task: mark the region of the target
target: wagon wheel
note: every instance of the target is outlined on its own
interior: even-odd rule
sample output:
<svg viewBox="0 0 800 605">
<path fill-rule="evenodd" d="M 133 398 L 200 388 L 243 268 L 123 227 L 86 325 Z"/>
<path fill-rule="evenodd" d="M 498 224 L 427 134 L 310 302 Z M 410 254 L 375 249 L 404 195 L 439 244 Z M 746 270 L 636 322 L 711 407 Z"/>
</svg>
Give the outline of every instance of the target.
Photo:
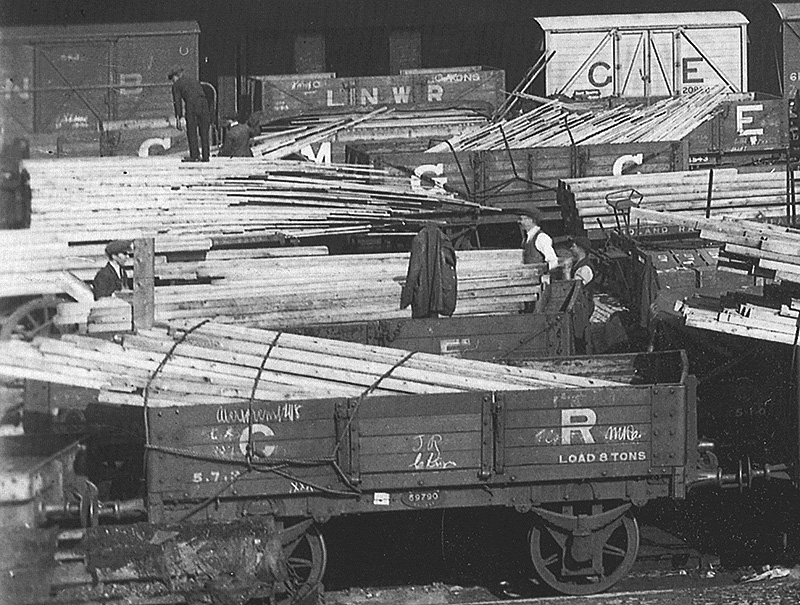
<svg viewBox="0 0 800 605">
<path fill-rule="evenodd" d="M 327 564 L 327 552 L 324 540 L 316 526 L 312 526 L 296 540 L 284 545 L 284 552 L 287 559 L 289 579 L 287 588 L 288 598 L 280 602 L 293 603 L 300 602 L 321 583 Z"/>
<path fill-rule="evenodd" d="M 57 311 L 57 306 L 60 301 L 56 296 L 44 296 L 24 303 L 8 316 L 0 328 L 0 340 L 6 340 L 14 338 L 30 341 L 35 337 L 41 335 L 51 335 L 58 334 L 59 330 L 54 321 Z"/>
<path fill-rule="evenodd" d="M 571 595 L 584 595 L 600 592 L 609 588 L 629 572 L 636 558 L 639 546 L 639 525 L 626 506 L 603 512 L 596 506 L 592 507 L 592 513 L 587 515 L 575 515 L 568 508 L 565 515 L 537 509 L 541 519 L 533 526 L 530 536 L 530 547 L 532 562 L 537 573 L 546 584 L 560 593 Z"/>
</svg>

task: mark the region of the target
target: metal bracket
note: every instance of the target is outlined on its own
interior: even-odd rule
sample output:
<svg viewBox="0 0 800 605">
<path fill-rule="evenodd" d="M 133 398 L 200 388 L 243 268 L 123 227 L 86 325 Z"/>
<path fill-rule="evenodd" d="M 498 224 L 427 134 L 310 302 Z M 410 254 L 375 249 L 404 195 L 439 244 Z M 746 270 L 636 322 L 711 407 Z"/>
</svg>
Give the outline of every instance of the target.
<svg viewBox="0 0 800 605">
<path fill-rule="evenodd" d="M 356 413 L 358 405 L 358 399 L 349 399 L 337 403 L 335 410 L 335 418 L 337 442 L 341 445 L 337 450 L 338 464 L 353 485 L 361 483 L 360 468 L 360 444 L 358 420 Z"/>
</svg>

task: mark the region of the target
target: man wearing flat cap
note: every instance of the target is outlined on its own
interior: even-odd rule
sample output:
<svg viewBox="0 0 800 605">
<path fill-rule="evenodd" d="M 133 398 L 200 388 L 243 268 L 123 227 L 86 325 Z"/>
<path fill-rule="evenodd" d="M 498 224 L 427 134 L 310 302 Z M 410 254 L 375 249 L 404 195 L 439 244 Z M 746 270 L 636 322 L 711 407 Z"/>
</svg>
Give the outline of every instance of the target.
<svg viewBox="0 0 800 605">
<path fill-rule="evenodd" d="M 94 278 L 92 286 L 95 300 L 111 296 L 116 292 L 127 288 L 128 282 L 124 266 L 127 258 L 132 256 L 132 240 L 113 240 L 104 248 L 108 261 L 106 265 L 98 271 Z"/>
<path fill-rule="evenodd" d="M 552 238 L 540 228 L 541 215 L 537 208 L 515 211 L 519 216 L 518 221 L 523 233 L 523 264 L 547 263 L 549 272 L 554 271 L 558 266 L 559 261 L 554 249 Z"/>
<path fill-rule="evenodd" d="M 199 81 L 185 72 L 182 66 L 175 66 L 168 72 L 168 78 L 172 83 L 172 95 L 177 128 L 182 131 L 184 115 L 190 156 L 183 160 L 195 162 L 200 161 L 209 162 L 210 148 L 210 136 L 211 114 L 203 88 Z M 200 140 L 202 151 L 198 148 L 198 132 Z"/>
<path fill-rule="evenodd" d="M 574 261 L 572 265 L 570 277 L 575 280 L 580 280 L 587 289 L 590 294 L 593 290 L 595 274 L 594 266 L 590 258 L 589 254 L 592 248 L 590 239 L 582 235 L 572 239 L 570 243 L 570 251 L 573 257 Z"/>
</svg>

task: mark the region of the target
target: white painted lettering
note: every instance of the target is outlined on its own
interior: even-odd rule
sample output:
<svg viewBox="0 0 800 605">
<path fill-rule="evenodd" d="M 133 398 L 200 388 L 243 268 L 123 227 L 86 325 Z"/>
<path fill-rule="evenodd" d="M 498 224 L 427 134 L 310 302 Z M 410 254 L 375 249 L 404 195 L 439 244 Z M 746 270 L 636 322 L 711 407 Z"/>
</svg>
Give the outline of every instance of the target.
<svg viewBox="0 0 800 605">
<path fill-rule="evenodd" d="M 334 98 L 334 90 L 326 90 L 326 103 L 328 107 L 344 106 L 346 102 L 336 102 Z"/>
<path fill-rule="evenodd" d="M 736 117 L 737 135 L 747 137 L 764 136 L 764 128 L 754 128 L 750 127 L 754 122 L 754 117 L 753 113 L 762 112 L 764 108 L 763 104 L 754 104 L 750 105 L 736 105 Z"/>
<path fill-rule="evenodd" d="M 637 154 L 631 154 L 623 155 L 616 159 L 613 165 L 612 172 L 612 176 L 620 176 L 623 174 L 623 170 L 629 165 L 642 165 L 643 161 L 643 156 L 642 152 Z"/>
<path fill-rule="evenodd" d="M 30 80 L 27 76 L 22 78 L 22 82 L 21 86 L 15 82 L 12 78 L 6 78 L 4 86 L 4 97 L 7 101 L 11 99 L 12 94 L 18 95 L 20 99 L 26 101 L 30 99 Z"/>
<path fill-rule="evenodd" d="M 161 146 L 165 150 L 170 149 L 172 142 L 170 137 L 166 137 L 162 138 L 150 138 L 143 141 L 138 150 L 138 157 L 149 157 L 151 148 L 155 146 Z"/>
<path fill-rule="evenodd" d="M 250 438 L 250 427 L 246 427 L 242 432 L 239 439 L 239 443 L 240 451 L 243 456 L 247 456 L 247 448 Z M 257 434 L 261 434 L 267 437 L 273 437 L 274 433 L 269 426 L 262 424 L 252 424 L 252 433 L 254 437 Z M 272 456 L 276 448 L 272 445 L 264 445 L 259 453 L 266 457 Z"/>
<path fill-rule="evenodd" d="M 443 87 L 437 84 L 428 83 L 427 100 L 429 102 L 441 102 L 443 97 L 443 93 L 444 91 Z"/>
<path fill-rule="evenodd" d="M 558 464 L 576 464 L 600 462 L 600 463 L 615 462 L 626 462 L 647 461 L 647 456 L 645 451 L 632 451 L 628 452 L 588 452 L 568 455 L 560 454 L 558 457 Z"/>
<path fill-rule="evenodd" d="M 580 434 L 580 439 L 577 443 L 591 444 L 595 443 L 594 439 L 591 433 L 591 428 L 596 424 L 597 420 L 596 414 L 592 409 L 586 408 L 578 408 L 574 409 L 565 409 L 561 411 L 561 440 L 563 445 L 569 445 L 573 443 L 572 438 L 575 433 Z"/>
<path fill-rule="evenodd" d="M 143 92 L 143 88 L 140 85 L 142 84 L 143 80 L 142 74 L 138 73 L 132 73 L 128 74 L 119 74 L 121 88 L 119 90 L 119 94 L 123 96 L 134 96 L 139 95 Z"/>
<path fill-rule="evenodd" d="M 410 87 L 402 86 L 392 87 L 392 92 L 395 103 L 400 104 L 405 103 L 409 103 L 410 99 Z"/>
<path fill-rule="evenodd" d="M 415 437 L 416 442 L 412 449 L 416 454 L 414 462 L 408 466 L 417 470 L 439 470 L 456 467 L 457 463 L 453 461 L 449 461 L 442 458 L 441 449 L 443 438 L 441 434 L 427 435 L 422 434 Z"/>
<path fill-rule="evenodd" d="M 307 145 L 300 150 L 300 154 L 318 164 L 330 164 L 332 161 L 332 146 L 330 141 L 320 143 L 317 153 L 315 153 L 311 145 Z"/>
<path fill-rule="evenodd" d="M 414 175 L 411 178 L 411 186 L 413 191 L 424 191 L 432 188 L 429 181 L 433 181 L 434 186 L 443 187 L 448 181 L 447 177 L 443 177 L 444 171 L 444 166 L 442 162 L 437 164 L 427 164 L 418 166 L 414 171 Z M 427 177 L 424 185 L 422 177 Z"/>
<path fill-rule="evenodd" d="M 361 105 L 374 105 L 379 103 L 378 95 L 378 88 L 374 86 L 371 90 L 364 88 L 361 89 L 360 102 Z"/>
<path fill-rule="evenodd" d="M 623 426 L 612 426 L 607 428 L 604 434 L 605 441 L 610 442 L 630 442 L 640 440 L 643 434 L 632 425 L 625 425 Z"/>
<path fill-rule="evenodd" d="M 269 409 L 260 408 L 253 410 L 253 422 L 292 422 L 300 419 L 300 411 L 304 404 L 290 403 L 285 403 Z M 250 422 L 250 410 L 242 408 L 232 408 L 218 407 L 216 414 L 216 420 L 218 424 L 245 424 Z"/>
</svg>

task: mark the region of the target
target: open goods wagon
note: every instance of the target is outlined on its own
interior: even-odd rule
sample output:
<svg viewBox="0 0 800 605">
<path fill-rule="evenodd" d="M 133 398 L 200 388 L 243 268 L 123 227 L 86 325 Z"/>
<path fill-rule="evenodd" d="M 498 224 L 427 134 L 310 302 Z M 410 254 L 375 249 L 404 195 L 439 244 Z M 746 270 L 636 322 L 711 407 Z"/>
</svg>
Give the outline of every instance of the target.
<svg viewBox="0 0 800 605">
<path fill-rule="evenodd" d="M 552 281 L 544 287 L 532 313 L 465 316 L 460 317 L 381 320 L 366 322 L 346 322 L 306 326 L 292 330 L 308 335 L 373 345 L 489 361 L 509 361 L 523 359 L 570 356 L 576 354 L 576 340 L 584 337 L 592 311 L 591 301 L 580 281 Z"/>
<path fill-rule="evenodd" d="M 441 508 L 513 508 L 530 519 L 530 554 L 533 567 L 547 585 L 564 594 L 588 594 L 605 590 L 626 574 L 636 557 L 640 541 L 635 509 L 658 497 L 683 498 L 692 483 L 746 481 L 749 477 L 725 477 L 701 462 L 695 424 L 695 384 L 681 351 L 524 362 L 530 368 L 609 380 L 609 386 L 405 395 L 347 397 L 159 407 L 147 406 L 127 428 L 141 432 L 145 446 L 144 497 L 104 503 L 89 481 L 74 494 L 68 480 L 77 453 L 74 446 L 35 457 L 9 457 L 1 479 L 25 486 L 5 510 L 17 509 L 17 515 L 3 517 L 6 532 L 24 518 L 32 525 L 78 516 L 86 528 L 60 535 L 74 540 L 34 582 L 30 573 L 4 574 L 6 588 L 24 604 L 52 580 L 53 598 L 93 598 L 99 589 L 108 597 L 132 593 L 154 597 L 223 594 L 243 601 L 260 595 L 288 603 L 316 599 L 327 564 L 322 524 L 336 516 Z M 42 543 L 41 530 L 18 532 L 17 540 Z"/>
<path fill-rule="evenodd" d="M 635 509 L 656 498 L 683 498 L 692 484 L 747 485 L 755 478 L 778 477 L 783 469 L 742 467 L 734 475 L 721 474 L 708 444 L 698 444 L 695 416 L 695 384 L 682 351 L 519 361 L 529 371 L 558 378 L 558 382 L 520 389 L 381 395 L 381 383 L 412 356 L 405 356 L 360 395 L 298 399 L 208 398 L 207 402 L 178 405 L 156 399 L 142 406 L 114 406 L 95 400 L 93 408 L 111 436 L 116 425 L 130 440 L 123 450 L 146 453 L 145 465 L 96 457 L 106 450 L 48 434 L 31 434 L 0 440 L 4 456 L 0 484 L 4 486 L 0 530 L 17 546 L 3 556 L 2 589 L 20 604 L 137 597 L 143 602 L 247 602 L 255 597 L 281 603 L 317 602 L 326 566 L 324 523 L 334 517 L 431 509 L 470 508 L 487 515 L 511 507 L 528 522 L 531 564 L 546 585 L 566 594 L 588 594 L 605 590 L 626 574 L 634 562 L 640 541 Z M 103 472 L 123 488 L 95 483 Z"/>
</svg>

